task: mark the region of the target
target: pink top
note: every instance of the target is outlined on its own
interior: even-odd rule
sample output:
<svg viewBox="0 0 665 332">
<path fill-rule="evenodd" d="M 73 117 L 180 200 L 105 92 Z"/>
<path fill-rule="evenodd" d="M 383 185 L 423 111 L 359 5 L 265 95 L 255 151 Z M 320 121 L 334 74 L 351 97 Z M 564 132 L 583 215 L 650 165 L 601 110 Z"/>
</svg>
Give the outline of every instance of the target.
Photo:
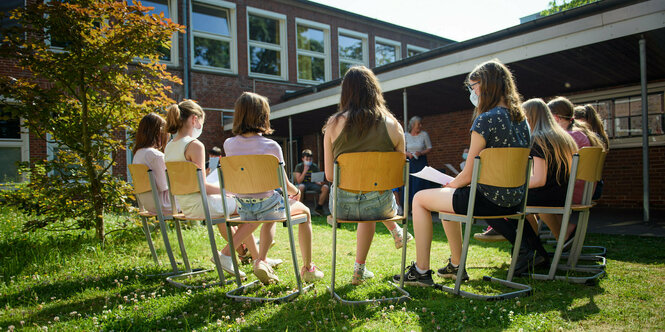
<svg viewBox="0 0 665 332">
<path fill-rule="evenodd" d="M 245 137 L 241 135 L 237 135 L 227 139 L 223 145 L 226 156 L 247 155 L 274 155 L 280 162 L 284 162 L 282 150 L 279 144 L 273 140 L 264 137 L 260 135 Z M 269 191 L 262 193 L 238 195 L 238 197 L 249 198 L 264 198 L 272 195 L 274 191 Z"/>
<path fill-rule="evenodd" d="M 571 136 L 576 143 L 579 149 L 584 147 L 591 146 L 590 141 L 586 134 L 580 131 L 567 131 Z M 573 195 L 573 204 L 577 204 L 581 203 L 584 187 L 584 181 L 580 180 L 576 180 L 575 187 Z"/>
<path fill-rule="evenodd" d="M 171 214 L 171 205 L 169 197 L 166 176 L 165 172 L 166 170 L 164 158 L 164 154 L 155 148 L 142 148 L 135 152 L 133 159 L 133 163 L 146 165 L 152 171 L 159 194 L 160 199 L 163 205 L 162 208 L 164 214 Z M 151 191 L 137 195 L 139 200 L 145 209 L 153 213 L 156 213 L 155 204 Z"/>
</svg>

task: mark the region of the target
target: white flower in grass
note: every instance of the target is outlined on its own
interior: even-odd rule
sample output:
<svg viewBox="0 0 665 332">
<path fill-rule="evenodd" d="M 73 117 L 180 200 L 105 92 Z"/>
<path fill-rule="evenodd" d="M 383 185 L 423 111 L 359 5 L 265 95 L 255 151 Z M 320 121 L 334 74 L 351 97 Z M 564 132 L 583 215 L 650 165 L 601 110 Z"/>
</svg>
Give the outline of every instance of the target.
<svg viewBox="0 0 665 332">
<path fill-rule="evenodd" d="M 52 319 L 54 320 L 52 321 L 59 322 L 59 320 L 60 320 L 58 316 L 56 316 Z"/>
</svg>

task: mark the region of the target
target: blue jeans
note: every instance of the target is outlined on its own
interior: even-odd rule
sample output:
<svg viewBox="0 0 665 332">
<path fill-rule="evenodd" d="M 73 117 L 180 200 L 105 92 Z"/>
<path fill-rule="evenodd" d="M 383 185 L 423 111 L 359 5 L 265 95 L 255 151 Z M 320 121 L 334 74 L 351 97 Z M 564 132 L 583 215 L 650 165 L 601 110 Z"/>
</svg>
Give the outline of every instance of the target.
<svg viewBox="0 0 665 332">
<path fill-rule="evenodd" d="M 337 218 L 345 220 L 377 220 L 390 218 L 396 216 L 397 206 L 392 190 L 388 190 L 381 192 L 376 191 L 357 194 L 340 189 L 339 188 L 337 196 Z M 329 198 L 329 208 L 332 213 L 333 210 L 333 200 Z"/>
<path fill-rule="evenodd" d="M 260 202 L 252 203 L 247 203 L 237 199 L 238 207 L 238 212 L 242 220 L 254 221 L 263 220 L 276 220 L 286 218 L 283 196 L 276 191 L 272 196 Z"/>
</svg>

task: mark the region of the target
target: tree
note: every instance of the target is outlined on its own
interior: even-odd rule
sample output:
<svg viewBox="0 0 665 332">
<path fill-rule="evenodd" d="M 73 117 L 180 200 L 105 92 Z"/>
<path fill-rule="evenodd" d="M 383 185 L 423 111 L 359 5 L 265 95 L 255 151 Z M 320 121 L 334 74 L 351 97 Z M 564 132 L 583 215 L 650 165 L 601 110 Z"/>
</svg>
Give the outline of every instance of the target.
<svg viewBox="0 0 665 332">
<path fill-rule="evenodd" d="M 105 208 L 118 206 L 109 197 L 121 189 L 123 183 L 109 174 L 118 154 L 124 149 L 123 143 L 125 130 L 136 125 L 142 115 L 173 102 L 167 95 L 173 84 L 181 84 L 180 78 L 166 71 L 166 66 L 158 63 L 160 51 L 169 47 L 172 34 L 177 31 L 183 32 L 183 27 L 164 17 L 163 13 L 147 15 L 152 8 L 139 4 L 129 5 L 123 1 L 109 0 L 52 0 L 48 2 L 38 1 L 13 11 L 10 18 L 18 24 L 2 32 L 4 38 L 0 51 L 0 57 L 10 59 L 24 75 L 15 78 L 6 76 L 0 78 L 0 94 L 3 98 L 2 107 L 16 117 L 21 117 L 30 132 L 44 139 L 48 136 L 60 149 L 60 158 L 42 165 L 32 176 L 51 176 L 54 182 L 44 183 L 64 184 L 70 188 L 59 192 L 62 204 L 78 203 L 78 223 L 82 228 L 96 228 L 96 236 L 101 240 L 105 238 L 104 216 Z M 33 212 L 45 213 L 47 222 L 61 221 L 65 216 L 40 204 Z"/>
<path fill-rule="evenodd" d="M 591 3 L 599 1 L 600 0 L 571 0 L 567 3 L 566 0 L 562 0 L 562 5 L 557 5 L 557 0 L 553 0 L 549 2 L 549 8 L 545 10 L 540 13 L 541 16 L 546 16 L 570 9 L 582 6 Z"/>
</svg>

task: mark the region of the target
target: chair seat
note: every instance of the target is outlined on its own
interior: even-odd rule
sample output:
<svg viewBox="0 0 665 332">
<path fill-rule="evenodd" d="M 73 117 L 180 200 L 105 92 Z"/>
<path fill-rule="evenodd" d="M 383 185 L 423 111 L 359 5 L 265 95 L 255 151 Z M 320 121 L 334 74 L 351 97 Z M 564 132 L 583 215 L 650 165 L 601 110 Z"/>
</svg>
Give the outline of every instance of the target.
<svg viewBox="0 0 665 332">
<path fill-rule="evenodd" d="M 467 220 L 468 216 L 466 215 L 452 213 L 448 213 L 440 212 L 439 214 L 439 218 L 451 221 L 462 221 Z M 524 213 L 518 213 L 514 214 L 501 215 L 485 216 L 473 216 L 474 219 L 502 219 L 507 218 L 512 219 L 521 217 Z"/>
<path fill-rule="evenodd" d="M 546 213 L 559 214 L 563 214 L 564 207 L 558 206 L 560 207 L 544 206 L 527 206 L 526 209 L 527 213 Z M 595 201 L 590 204 L 574 204 L 570 207 L 572 211 L 579 211 L 588 210 L 596 205 Z"/>
<path fill-rule="evenodd" d="M 379 220 L 362 220 L 358 221 L 352 220 L 344 220 L 338 219 L 337 222 L 340 223 L 370 223 L 387 222 L 400 221 L 406 219 L 404 218 L 406 217 L 397 215 L 391 218 Z M 332 222 L 332 215 L 329 215 L 327 218 Z"/>
<path fill-rule="evenodd" d="M 156 217 L 157 215 L 157 214 L 150 212 L 146 210 L 143 210 L 138 212 L 138 215 L 144 217 Z"/>
</svg>

